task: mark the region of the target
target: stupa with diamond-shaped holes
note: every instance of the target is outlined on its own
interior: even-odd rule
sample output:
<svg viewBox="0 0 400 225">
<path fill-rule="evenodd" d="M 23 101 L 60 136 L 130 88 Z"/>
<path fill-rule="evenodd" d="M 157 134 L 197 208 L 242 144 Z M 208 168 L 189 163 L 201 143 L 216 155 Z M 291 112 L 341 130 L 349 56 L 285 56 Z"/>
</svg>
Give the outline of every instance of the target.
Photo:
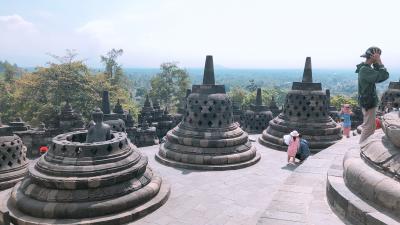
<svg viewBox="0 0 400 225">
<path fill-rule="evenodd" d="M 238 123 L 233 122 L 233 116 L 232 103 L 226 94 L 224 85 L 216 85 L 215 82 L 212 56 L 207 56 L 205 65 L 203 81 L 203 85 L 193 85 L 191 94 L 188 97 L 186 103 L 186 109 L 181 123 L 167 133 L 165 143 L 161 144 L 159 151 L 156 155 L 156 159 L 160 162 L 169 166 L 194 169 L 211 170 L 223 170 L 243 168 L 254 164 L 259 161 L 260 155 L 252 145 L 248 138 L 248 134 L 241 129 Z"/>
<path fill-rule="evenodd" d="M 287 148 L 283 141 L 283 136 L 290 133 L 291 131 L 296 130 L 309 142 L 310 148 L 313 152 L 326 148 L 340 140 L 342 137 L 341 130 L 341 126 L 334 121 L 329 115 L 329 101 L 326 94 L 322 89 L 321 83 L 314 83 L 312 77 L 311 58 L 307 57 L 306 59 L 302 82 L 293 82 L 292 90 L 288 92 L 282 113 L 269 122 L 268 128 L 263 131 L 262 135 L 259 139 L 259 142 L 264 145 L 279 150 L 286 150 Z"/>
</svg>

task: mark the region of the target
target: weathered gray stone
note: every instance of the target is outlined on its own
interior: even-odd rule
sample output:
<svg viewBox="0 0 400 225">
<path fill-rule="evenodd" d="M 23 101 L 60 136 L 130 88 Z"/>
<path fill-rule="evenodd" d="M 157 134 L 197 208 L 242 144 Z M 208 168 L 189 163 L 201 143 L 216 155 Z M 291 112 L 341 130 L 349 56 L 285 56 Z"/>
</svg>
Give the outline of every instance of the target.
<svg viewBox="0 0 400 225">
<path fill-rule="evenodd" d="M 95 139 L 88 137 L 87 131 L 77 131 L 58 136 L 54 138 L 48 152 L 34 163 L 29 166 L 29 173 L 23 180 L 14 187 L 9 197 L 4 211 L 8 212 L 13 221 L 18 224 L 51 224 L 55 223 L 72 224 L 122 224 L 143 216 L 158 208 L 165 202 L 169 195 L 169 186 L 147 166 L 149 160 L 140 153 L 123 132 L 113 132 L 109 138 L 105 137 Z M 91 135 L 99 133 L 96 129 L 104 131 L 103 127 L 93 126 Z M 99 123 L 102 116 L 95 113 L 94 119 Z M 87 139 L 93 140 L 87 143 Z M 108 127 L 105 131 L 110 132 Z M 99 116 L 100 120 L 95 119 Z"/>
<path fill-rule="evenodd" d="M 343 161 L 343 177 L 336 176 L 332 176 L 332 173 L 328 173 L 328 179 L 327 186 L 329 203 L 335 208 L 340 208 L 339 212 L 342 211 L 347 219 L 354 224 L 398 224 L 400 221 L 400 185 L 399 181 L 400 163 L 400 148 L 397 143 L 400 138 L 399 125 L 400 118 L 398 112 L 392 112 L 383 116 L 383 129 L 376 132 L 361 144 L 360 148 L 354 148 L 349 150 L 346 154 Z M 347 205 L 340 203 L 347 202 Z"/>
<path fill-rule="evenodd" d="M 250 110 L 248 110 L 244 113 L 243 118 L 241 122 L 241 126 L 246 132 L 251 133 L 260 133 L 267 128 L 269 123 L 272 118 L 273 120 L 273 115 L 271 111 L 269 111 L 268 107 L 262 104 L 262 101 L 261 88 L 258 88 L 257 91 L 256 97 L 255 104 L 250 105 Z"/>
<path fill-rule="evenodd" d="M 81 114 L 75 111 L 72 107 L 68 101 L 61 108 L 60 113 L 54 116 L 49 122 L 49 127 L 46 127 L 44 123 L 41 123 L 38 128 L 31 128 L 23 122 L 17 122 L 20 124 L 17 126 L 24 126 L 28 129 L 16 129 L 13 133 L 18 135 L 22 140 L 27 148 L 27 157 L 34 158 L 40 156 L 39 148 L 42 146 L 46 146 L 50 144 L 52 138 L 60 134 L 73 131 L 84 130 L 84 122 Z"/>
<path fill-rule="evenodd" d="M 94 110 L 92 114 L 93 124 L 88 130 L 88 132 L 86 136 L 86 143 L 101 142 L 106 141 L 111 139 L 111 127 L 103 122 L 103 112 L 98 108 Z"/>
<path fill-rule="evenodd" d="M 248 135 L 233 120 L 232 105 L 231 101 L 226 94 L 224 85 L 215 85 L 212 57 L 207 55 L 203 83 L 202 85 L 193 85 L 191 94 L 188 96 L 186 104 L 186 111 L 180 124 L 167 133 L 165 143 L 161 144 L 159 152 L 156 156 L 157 160 L 163 163 L 171 166 L 196 169 L 213 170 L 223 170 L 240 168 L 251 165 L 257 162 L 260 157 L 256 150 L 251 144 L 248 139 Z"/>
<path fill-rule="evenodd" d="M 328 107 L 329 102 L 327 98 L 326 92 L 322 91 L 321 83 L 312 83 L 311 58 L 307 57 L 303 77 L 303 82 L 293 82 L 292 90 L 288 92 L 284 106 L 283 112 L 269 122 L 269 125 L 267 129 L 263 131 L 263 134 L 259 141 L 263 145 L 280 150 L 286 150 L 287 146 L 283 142 L 283 136 L 294 130 L 298 130 L 309 143 L 311 150 L 315 152 L 325 148 L 339 141 L 342 137 L 341 126 L 338 124 L 329 116 Z"/>
<path fill-rule="evenodd" d="M 386 135 L 386 136 L 390 141 L 393 144 L 398 148 L 400 148 L 400 121 L 399 116 L 400 118 L 400 113 L 398 112 L 392 112 L 394 113 L 385 114 L 382 118 L 382 128 Z"/>
<path fill-rule="evenodd" d="M 162 117 L 159 120 L 157 124 L 156 131 L 158 138 L 161 139 L 166 135 L 168 131 L 175 127 L 175 124 L 173 120 L 173 116 L 170 114 L 169 113 L 167 107 L 165 107 Z"/>
<path fill-rule="evenodd" d="M 26 152 L 27 150 L 22 141 L 18 136 L 14 135 L 8 136 L 0 136 L 0 191 L 12 187 L 24 177 L 27 172 L 28 160 L 26 157 Z"/>
<path fill-rule="evenodd" d="M 382 94 L 381 101 L 379 108 L 382 111 L 390 111 L 394 108 L 400 108 L 400 81 L 398 82 L 390 82 L 388 89 Z"/>
</svg>

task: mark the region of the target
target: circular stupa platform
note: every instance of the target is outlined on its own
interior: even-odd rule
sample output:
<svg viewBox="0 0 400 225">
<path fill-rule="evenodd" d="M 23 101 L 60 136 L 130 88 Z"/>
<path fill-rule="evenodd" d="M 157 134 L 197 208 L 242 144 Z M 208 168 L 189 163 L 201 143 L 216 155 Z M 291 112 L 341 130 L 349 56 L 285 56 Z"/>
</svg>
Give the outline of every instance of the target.
<svg viewBox="0 0 400 225">
<path fill-rule="evenodd" d="M 140 153 L 123 132 L 111 133 L 111 140 L 89 143 L 85 143 L 87 131 L 77 131 L 58 136 L 54 138 L 48 152 L 29 166 L 29 173 L 22 181 L 15 186 L 9 194 L 8 200 L 3 203 L 3 209 L 9 213 L 10 220 L 16 224 L 124 224 L 144 216 L 158 208 L 167 201 L 170 191 L 170 186 L 147 166 L 149 159 Z"/>
<path fill-rule="evenodd" d="M 345 214 L 347 220 L 355 224 L 398 224 L 400 221 L 400 118 L 398 112 L 393 112 L 383 116 L 382 121 L 382 130 L 377 131 L 366 140 L 360 144 L 360 147 L 351 149 L 345 155 L 342 166 L 343 170 L 343 176 L 339 177 L 328 173 L 327 192 L 327 196 L 331 205 L 337 212 Z"/>
</svg>

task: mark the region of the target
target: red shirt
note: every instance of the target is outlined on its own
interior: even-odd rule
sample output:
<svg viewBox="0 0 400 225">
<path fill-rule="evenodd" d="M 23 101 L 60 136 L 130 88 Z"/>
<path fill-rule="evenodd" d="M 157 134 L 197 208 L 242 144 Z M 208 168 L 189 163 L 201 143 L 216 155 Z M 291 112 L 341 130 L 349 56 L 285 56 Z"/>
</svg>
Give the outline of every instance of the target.
<svg viewBox="0 0 400 225">
<path fill-rule="evenodd" d="M 381 127 L 381 122 L 379 118 L 377 118 L 375 119 L 376 129 L 380 129 Z"/>
<path fill-rule="evenodd" d="M 48 147 L 46 146 L 41 146 L 39 149 L 40 153 L 46 153 L 48 151 Z"/>
</svg>

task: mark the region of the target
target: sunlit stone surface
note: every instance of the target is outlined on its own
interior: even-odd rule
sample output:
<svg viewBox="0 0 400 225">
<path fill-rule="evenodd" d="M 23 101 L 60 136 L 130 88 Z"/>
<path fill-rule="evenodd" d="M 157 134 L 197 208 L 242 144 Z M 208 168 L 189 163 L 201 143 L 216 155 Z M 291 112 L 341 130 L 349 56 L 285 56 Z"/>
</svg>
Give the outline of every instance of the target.
<svg viewBox="0 0 400 225">
<path fill-rule="evenodd" d="M 269 122 L 269 126 L 263 133 L 259 140 L 261 144 L 265 145 L 272 148 L 282 150 L 286 150 L 287 146 L 283 142 L 283 136 L 294 130 L 298 130 L 309 143 L 312 151 L 319 151 L 335 143 L 342 138 L 341 129 L 340 125 L 335 122 L 329 115 L 328 109 L 329 103 L 326 92 L 322 90 L 321 83 L 314 83 L 312 77 L 311 58 L 307 57 L 304 70 L 302 82 L 293 82 L 292 90 L 288 92 L 284 106 L 283 112 Z"/>
<path fill-rule="evenodd" d="M 224 85 L 216 85 L 215 82 L 212 56 L 207 56 L 205 65 L 203 81 L 203 85 L 193 85 L 192 92 L 187 98 L 185 114 L 181 123 L 167 133 L 165 143 L 161 144 L 160 149 L 156 157 L 158 161 L 170 166 L 196 169 L 211 170 L 220 170 L 235 169 L 249 166 L 257 162 L 261 158 L 255 148 L 249 141 L 247 133 L 242 130 L 237 123 L 233 122 L 232 103 L 226 94 Z"/>
</svg>

